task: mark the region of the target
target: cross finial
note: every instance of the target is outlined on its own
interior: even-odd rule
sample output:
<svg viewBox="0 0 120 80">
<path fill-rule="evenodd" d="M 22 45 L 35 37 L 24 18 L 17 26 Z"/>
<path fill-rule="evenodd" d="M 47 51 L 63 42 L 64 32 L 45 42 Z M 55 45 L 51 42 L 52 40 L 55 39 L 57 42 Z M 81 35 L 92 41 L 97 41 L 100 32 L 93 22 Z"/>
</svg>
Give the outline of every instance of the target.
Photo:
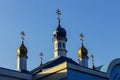
<svg viewBox="0 0 120 80">
<path fill-rule="evenodd" d="M 58 23 L 60 23 L 60 19 L 61 11 L 58 9 L 56 12 L 58 16 L 58 17 L 57 20 L 58 18 Z"/>
<path fill-rule="evenodd" d="M 84 36 L 81 32 L 80 37 L 80 39 L 83 45 L 83 43 L 84 39 L 83 41 Z"/>
<path fill-rule="evenodd" d="M 94 55 L 93 54 L 91 55 L 92 61 L 94 64 Z"/>
<path fill-rule="evenodd" d="M 25 35 L 24 31 L 21 32 L 21 38 L 23 42 L 25 38 L 24 39 Z"/>
<path fill-rule="evenodd" d="M 95 58 L 93 54 L 91 55 L 92 65 L 92 69 L 95 69 L 94 61 L 94 57 Z"/>
<path fill-rule="evenodd" d="M 43 53 L 41 51 L 40 56 L 40 65 L 42 65 Z"/>
</svg>

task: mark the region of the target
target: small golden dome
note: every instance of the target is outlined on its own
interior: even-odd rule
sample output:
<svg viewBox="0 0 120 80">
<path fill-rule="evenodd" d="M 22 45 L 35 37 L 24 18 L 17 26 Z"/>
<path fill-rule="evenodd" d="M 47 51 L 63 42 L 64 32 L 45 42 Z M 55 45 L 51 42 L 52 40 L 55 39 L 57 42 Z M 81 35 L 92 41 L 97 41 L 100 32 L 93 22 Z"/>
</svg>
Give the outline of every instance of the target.
<svg viewBox="0 0 120 80">
<path fill-rule="evenodd" d="M 23 40 L 22 43 L 20 47 L 19 47 L 17 51 L 18 53 L 18 55 L 26 55 L 27 53 L 27 48 L 25 46 Z"/>
<path fill-rule="evenodd" d="M 88 52 L 86 48 L 82 45 L 81 48 L 78 49 L 78 58 L 82 58 L 82 56 L 87 56 L 88 54 Z"/>
</svg>

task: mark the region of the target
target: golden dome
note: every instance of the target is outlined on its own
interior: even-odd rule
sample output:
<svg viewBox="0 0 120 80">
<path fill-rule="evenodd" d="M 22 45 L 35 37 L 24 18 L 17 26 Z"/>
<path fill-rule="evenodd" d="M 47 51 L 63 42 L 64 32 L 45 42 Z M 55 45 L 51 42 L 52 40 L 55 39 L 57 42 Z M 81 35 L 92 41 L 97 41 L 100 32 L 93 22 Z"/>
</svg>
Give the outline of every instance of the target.
<svg viewBox="0 0 120 80">
<path fill-rule="evenodd" d="M 88 54 L 88 52 L 86 48 L 82 45 L 82 47 L 78 49 L 78 58 L 82 58 L 82 56 L 87 56 Z"/>
<path fill-rule="evenodd" d="M 25 46 L 23 40 L 22 43 L 20 47 L 19 47 L 17 51 L 18 53 L 18 55 L 26 55 L 27 53 L 27 48 Z"/>
</svg>

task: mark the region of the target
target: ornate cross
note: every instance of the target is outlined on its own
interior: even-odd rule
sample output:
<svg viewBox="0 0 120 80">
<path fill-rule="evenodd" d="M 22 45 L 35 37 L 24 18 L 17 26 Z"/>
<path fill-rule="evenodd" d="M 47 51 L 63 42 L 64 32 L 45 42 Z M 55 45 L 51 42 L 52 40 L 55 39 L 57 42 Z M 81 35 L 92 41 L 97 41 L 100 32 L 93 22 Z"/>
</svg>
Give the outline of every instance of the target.
<svg viewBox="0 0 120 80">
<path fill-rule="evenodd" d="M 25 35 L 24 31 L 22 32 L 21 33 L 21 38 L 23 42 L 25 38 L 24 39 Z"/>
<path fill-rule="evenodd" d="M 81 32 L 80 37 L 80 39 L 83 44 L 84 39 L 83 41 L 84 36 Z"/>
<path fill-rule="evenodd" d="M 40 56 L 40 65 L 42 65 L 43 53 L 41 51 Z"/>
<path fill-rule="evenodd" d="M 94 60 L 94 55 L 92 54 L 91 56 L 92 60 L 91 58 L 92 62 L 92 69 L 95 69 Z"/>
<path fill-rule="evenodd" d="M 60 19 L 61 11 L 58 9 L 56 12 L 58 16 L 58 21 L 60 24 Z"/>
<path fill-rule="evenodd" d="M 93 65 L 94 63 L 94 55 L 92 53 L 91 57 L 92 59 L 91 58 Z"/>
</svg>

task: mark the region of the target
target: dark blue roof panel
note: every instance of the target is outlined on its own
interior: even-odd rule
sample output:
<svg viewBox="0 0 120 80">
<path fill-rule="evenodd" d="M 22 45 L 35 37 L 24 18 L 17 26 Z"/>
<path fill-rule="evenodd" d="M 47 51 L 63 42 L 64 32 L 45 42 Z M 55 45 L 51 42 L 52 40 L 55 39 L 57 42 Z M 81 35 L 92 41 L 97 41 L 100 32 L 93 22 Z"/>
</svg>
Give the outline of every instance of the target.
<svg viewBox="0 0 120 80">
<path fill-rule="evenodd" d="M 56 58 L 55 58 L 40 66 L 39 66 L 33 70 L 29 72 L 32 72 L 30 73 L 35 74 L 42 71 L 44 69 L 46 69 L 51 68 L 60 64 L 64 62 L 66 62 L 76 65 L 80 65 L 71 59 L 71 58 L 61 56 Z"/>
</svg>

